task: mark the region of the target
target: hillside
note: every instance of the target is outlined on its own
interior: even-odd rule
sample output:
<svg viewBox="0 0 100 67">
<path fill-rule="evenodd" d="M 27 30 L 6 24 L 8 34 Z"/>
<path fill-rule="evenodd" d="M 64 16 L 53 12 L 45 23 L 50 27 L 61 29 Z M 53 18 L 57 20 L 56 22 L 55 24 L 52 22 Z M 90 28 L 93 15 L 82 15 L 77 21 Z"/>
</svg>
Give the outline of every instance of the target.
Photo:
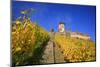
<svg viewBox="0 0 100 67">
<path fill-rule="evenodd" d="M 38 64 L 39 62 L 38 58 L 39 59 L 41 58 L 39 58 L 41 55 L 42 49 L 48 41 L 49 40 L 49 36 L 47 31 L 46 31 L 41 27 L 36 24 L 37 23 L 30 23 L 29 21 L 24 29 L 24 24 L 22 22 L 18 22 L 20 23 L 15 23 L 17 24 L 13 25 L 12 30 L 12 57 L 13 65 L 21 65 L 34 64 Z"/>
<path fill-rule="evenodd" d="M 95 49 L 95 44 L 94 42 L 90 40 L 86 40 L 77 38 L 73 38 L 66 35 L 62 35 L 55 33 L 55 36 L 53 40 L 54 40 L 55 46 L 52 44 L 54 43 L 50 41 L 50 36 L 49 32 L 48 32 L 44 29 L 35 23 L 33 22 L 27 21 L 26 27 L 21 21 L 16 21 L 16 24 L 13 24 L 12 29 L 12 57 L 13 65 L 20 65 L 37 64 L 41 64 L 40 60 L 42 59 L 40 58 L 46 56 L 44 59 L 43 62 L 46 60 L 49 64 L 49 62 L 50 61 L 48 61 L 50 58 L 51 56 L 49 52 L 47 51 L 51 51 L 52 56 L 54 51 L 54 48 L 56 49 L 55 52 L 56 55 L 55 55 L 55 59 L 54 60 L 57 62 L 57 63 L 62 62 L 72 62 L 89 61 L 94 61 L 96 60 Z M 45 54 L 43 56 L 43 52 L 47 54 Z M 45 59 L 46 58 L 48 58 L 49 56 L 49 58 L 48 60 L 47 59 Z M 54 63 L 54 61 L 51 62 L 50 63 Z M 56 60 L 55 60 L 56 58 L 58 59 Z M 45 47 L 45 51 L 44 49 Z M 45 64 L 46 63 L 47 63 L 46 61 Z M 52 47 L 49 47 L 50 46 Z M 53 58 L 53 55 L 52 57 Z M 60 57 L 62 58 L 59 58 Z"/>
<path fill-rule="evenodd" d="M 96 56 L 95 53 L 96 55 L 95 50 L 95 43 L 94 42 L 90 40 L 86 40 L 82 39 L 74 38 L 68 36 L 64 36 L 59 34 L 56 34 L 55 37 L 55 41 L 56 43 L 60 48 L 64 56 L 64 58 L 66 61 L 67 62 L 73 62 L 88 61 L 95 61 L 96 60 Z"/>
</svg>

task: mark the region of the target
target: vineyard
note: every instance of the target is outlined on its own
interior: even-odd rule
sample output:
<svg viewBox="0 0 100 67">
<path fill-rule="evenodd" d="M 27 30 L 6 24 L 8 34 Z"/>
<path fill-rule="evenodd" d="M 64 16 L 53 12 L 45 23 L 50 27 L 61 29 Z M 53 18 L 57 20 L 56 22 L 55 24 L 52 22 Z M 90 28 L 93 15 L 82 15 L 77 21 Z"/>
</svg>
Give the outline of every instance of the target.
<svg viewBox="0 0 100 67">
<path fill-rule="evenodd" d="M 24 24 L 22 22 L 18 21 L 16 21 L 16 25 L 15 23 L 12 27 L 12 59 L 13 65 L 21 65 L 34 64 L 38 64 L 39 62 L 38 60 L 41 53 L 40 53 L 42 49 L 45 45 L 49 39 L 49 37 L 48 32 L 47 32 L 42 28 L 35 23 L 30 23 L 29 21 L 24 29 Z"/>
<path fill-rule="evenodd" d="M 95 50 L 95 43 L 89 40 L 85 40 L 74 38 L 72 38 L 68 36 L 62 36 L 58 34 L 56 34 L 55 37 L 55 41 L 56 43 L 60 48 L 61 49 L 64 56 L 64 58 L 66 61 L 67 62 L 78 62 L 91 61 L 95 61 L 96 60 L 96 56 L 95 53 L 96 55 Z"/>
<path fill-rule="evenodd" d="M 12 27 L 12 64 L 15 65 L 21 65 L 36 64 L 40 64 L 40 63 L 39 59 L 40 60 L 44 50 L 43 49 L 47 44 L 49 40 L 50 42 L 50 37 L 49 32 L 48 32 L 37 24 L 38 23 L 27 21 L 27 24 L 25 25 L 26 24 L 18 20 L 17 20 L 15 24 Z M 94 61 L 96 60 L 95 43 L 93 41 L 89 40 L 85 40 L 77 38 L 73 38 L 66 35 L 62 35 L 55 33 L 54 39 L 53 39 L 56 45 L 58 45 L 62 53 L 63 56 L 64 54 L 64 60 L 67 62 L 79 62 L 90 61 Z"/>
</svg>

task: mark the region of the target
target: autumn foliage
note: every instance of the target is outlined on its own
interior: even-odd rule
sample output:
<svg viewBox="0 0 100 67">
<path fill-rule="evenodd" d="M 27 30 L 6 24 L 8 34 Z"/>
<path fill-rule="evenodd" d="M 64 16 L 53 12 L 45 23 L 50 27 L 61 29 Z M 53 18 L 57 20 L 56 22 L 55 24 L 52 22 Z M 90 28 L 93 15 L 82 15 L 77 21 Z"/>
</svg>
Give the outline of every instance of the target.
<svg viewBox="0 0 100 67">
<path fill-rule="evenodd" d="M 95 43 L 90 40 L 86 40 L 74 38 L 72 38 L 68 36 L 64 36 L 58 35 L 56 33 L 55 37 L 55 41 L 56 43 L 60 48 L 61 50 L 64 55 L 64 60 L 65 58 L 66 62 L 76 62 L 89 61 L 95 61 L 96 60 L 96 56 L 95 53 L 96 55 L 95 50 Z"/>
<path fill-rule="evenodd" d="M 34 59 L 32 59 L 34 56 L 34 52 L 35 54 L 37 49 L 40 49 L 45 45 L 43 44 L 49 40 L 48 32 L 47 32 L 42 28 L 35 23 L 30 23 L 29 21 L 24 29 L 24 24 L 21 22 L 18 23 L 13 25 L 12 28 L 12 59 L 13 65 L 24 65 L 30 63 L 34 63 Z"/>
<path fill-rule="evenodd" d="M 50 37 L 47 31 L 45 30 L 36 23 L 28 21 L 27 22 L 26 26 L 23 25 L 25 24 L 20 21 L 16 21 L 16 25 L 15 23 L 12 27 L 12 46 L 11 44 L 12 50 L 12 64 L 15 65 L 19 65 L 34 64 L 39 64 L 38 58 L 40 60 L 39 56 L 41 55 L 42 51 L 42 50 L 48 42 L 50 38 Z M 96 59 L 96 55 L 95 55 L 96 53 L 95 44 L 94 42 L 90 40 L 86 40 L 74 38 L 70 37 L 66 35 L 60 35 L 56 33 L 55 36 L 54 40 L 55 44 L 59 46 L 61 51 L 62 51 L 62 53 L 64 56 L 64 60 L 67 62 L 75 62 L 90 61 L 95 61 Z"/>
</svg>

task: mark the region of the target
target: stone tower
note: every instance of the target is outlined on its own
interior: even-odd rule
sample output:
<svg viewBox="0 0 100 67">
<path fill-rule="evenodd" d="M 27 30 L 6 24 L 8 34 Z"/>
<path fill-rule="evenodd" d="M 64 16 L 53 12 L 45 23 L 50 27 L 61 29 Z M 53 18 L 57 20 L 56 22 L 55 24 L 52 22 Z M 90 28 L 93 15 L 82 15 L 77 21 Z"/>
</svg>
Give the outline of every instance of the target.
<svg viewBox="0 0 100 67">
<path fill-rule="evenodd" d="M 61 32 L 65 32 L 65 23 L 61 22 L 59 24 L 58 31 Z"/>
</svg>

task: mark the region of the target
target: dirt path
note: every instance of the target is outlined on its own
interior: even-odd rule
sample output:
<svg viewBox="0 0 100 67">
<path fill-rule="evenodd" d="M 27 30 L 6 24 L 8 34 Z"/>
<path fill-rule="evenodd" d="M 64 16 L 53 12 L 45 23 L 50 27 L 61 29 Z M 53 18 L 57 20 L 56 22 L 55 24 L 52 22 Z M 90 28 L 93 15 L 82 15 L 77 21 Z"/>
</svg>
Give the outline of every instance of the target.
<svg viewBox="0 0 100 67">
<path fill-rule="evenodd" d="M 40 63 L 43 64 L 58 63 L 62 63 L 65 62 L 64 59 L 64 57 L 60 49 L 57 45 L 53 43 L 53 40 L 50 40 L 46 46 L 42 56 L 42 60 L 40 60 Z M 52 36 L 52 35 L 51 34 L 51 36 Z"/>
<path fill-rule="evenodd" d="M 54 63 L 54 59 L 53 50 L 53 43 L 49 41 L 45 48 L 44 52 L 43 53 L 42 60 L 40 62 L 43 64 Z"/>
</svg>

